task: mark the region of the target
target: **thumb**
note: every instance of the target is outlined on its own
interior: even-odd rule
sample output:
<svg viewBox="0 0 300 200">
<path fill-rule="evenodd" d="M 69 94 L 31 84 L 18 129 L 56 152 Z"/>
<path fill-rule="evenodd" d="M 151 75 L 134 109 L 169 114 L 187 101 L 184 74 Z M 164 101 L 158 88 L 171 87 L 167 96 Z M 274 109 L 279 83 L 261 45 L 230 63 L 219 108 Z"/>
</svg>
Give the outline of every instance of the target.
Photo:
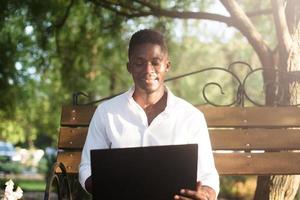
<svg viewBox="0 0 300 200">
<path fill-rule="evenodd" d="M 196 184 L 196 191 L 199 191 L 202 185 L 202 182 L 200 181 L 199 180 Z"/>
</svg>

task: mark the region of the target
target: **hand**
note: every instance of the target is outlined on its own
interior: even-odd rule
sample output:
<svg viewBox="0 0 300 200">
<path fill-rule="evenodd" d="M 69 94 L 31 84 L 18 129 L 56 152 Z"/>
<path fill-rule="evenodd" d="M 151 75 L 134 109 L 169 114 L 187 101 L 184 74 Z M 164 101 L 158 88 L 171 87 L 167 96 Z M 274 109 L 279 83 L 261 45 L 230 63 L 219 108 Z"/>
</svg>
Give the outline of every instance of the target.
<svg viewBox="0 0 300 200">
<path fill-rule="evenodd" d="M 216 199 L 216 195 L 215 191 L 211 188 L 207 186 L 202 186 L 201 182 L 197 182 L 196 191 L 187 189 L 184 189 L 180 190 L 180 195 L 175 195 L 174 198 L 176 200 L 214 200 Z"/>
<path fill-rule="evenodd" d="M 92 177 L 90 176 L 86 179 L 85 184 L 85 186 L 86 190 L 90 193 L 92 193 Z"/>
</svg>

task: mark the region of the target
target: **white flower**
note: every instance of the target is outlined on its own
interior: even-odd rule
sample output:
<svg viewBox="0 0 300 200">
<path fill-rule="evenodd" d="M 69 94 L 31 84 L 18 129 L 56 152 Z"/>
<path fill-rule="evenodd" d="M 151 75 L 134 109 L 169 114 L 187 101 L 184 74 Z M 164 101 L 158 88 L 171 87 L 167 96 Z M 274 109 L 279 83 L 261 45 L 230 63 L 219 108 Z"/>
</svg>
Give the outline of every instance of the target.
<svg viewBox="0 0 300 200">
<path fill-rule="evenodd" d="M 21 188 L 19 187 L 17 187 L 16 191 L 14 193 L 15 199 L 21 199 L 23 195 L 23 192 Z"/>
<path fill-rule="evenodd" d="M 6 186 L 4 194 L 4 198 L 1 200 L 17 200 L 22 198 L 23 194 L 23 192 L 21 188 L 19 187 L 15 190 L 17 191 L 13 191 L 14 185 L 13 181 L 11 180 L 10 180 L 5 183 Z"/>
</svg>

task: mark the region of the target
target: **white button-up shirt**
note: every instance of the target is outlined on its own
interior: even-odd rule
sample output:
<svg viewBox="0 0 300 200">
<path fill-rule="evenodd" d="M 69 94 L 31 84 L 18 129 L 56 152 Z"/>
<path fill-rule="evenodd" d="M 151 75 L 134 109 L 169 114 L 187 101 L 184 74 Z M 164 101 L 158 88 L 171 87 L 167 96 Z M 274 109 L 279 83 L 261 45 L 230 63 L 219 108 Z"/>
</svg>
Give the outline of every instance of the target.
<svg viewBox="0 0 300 200">
<path fill-rule="evenodd" d="M 198 160 L 197 181 L 201 181 L 203 185 L 211 186 L 217 194 L 219 190 L 219 177 L 215 167 L 208 131 L 205 119 L 202 113 L 192 105 L 184 100 L 175 96 L 168 89 L 167 98 L 167 105 L 164 111 L 157 116 L 149 126 L 146 114 L 142 108 L 136 103 L 132 96 L 134 91 L 134 87 L 128 91 L 99 105 L 94 114 L 90 124 L 86 141 L 82 153 L 81 162 L 79 168 L 79 180 L 84 189 L 86 179 L 91 175 L 90 156 L 90 149 L 97 149 L 118 148 L 133 147 L 180 144 L 198 143 Z"/>
</svg>

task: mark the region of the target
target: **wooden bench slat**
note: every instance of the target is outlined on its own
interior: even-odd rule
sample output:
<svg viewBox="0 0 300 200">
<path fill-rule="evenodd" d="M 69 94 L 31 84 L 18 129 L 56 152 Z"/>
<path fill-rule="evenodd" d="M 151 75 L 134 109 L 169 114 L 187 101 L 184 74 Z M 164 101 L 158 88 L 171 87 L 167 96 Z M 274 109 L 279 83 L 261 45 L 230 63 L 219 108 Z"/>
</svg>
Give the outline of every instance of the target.
<svg viewBox="0 0 300 200">
<path fill-rule="evenodd" d="M 246 153 L 233 153 L 229 154 L 221 153 L 216 153 L 214 154 L 216 166 L 218 171 L 221 175 L 260 175 L 279 174 L 283 175 L 288 174 L 300 174 L 300 152 L 295 153 L 291 152 L 275 152 L 267 153 L 258 153 L 254 154 Z"/>
<path fill-rule="evenodd" d="M 88 126 L 92 117 L 94 112 L 95 112 L 96 106 L 63 106 L 62 109 L 61 125 L 66 126 Z"/>
<path fill-rule="evenodd" d="M 261 150 L 300 150 L 300 129 L 284 129 L 280 130 L 264 129 L 248 129 L 250 130 L 242 129 L 231 130 L 221 129 L 222 130 L 211 129 L 209 131 L 212 144 L 212 148 L 215 150 Z M 61 127 L 59 137 L 58 148 L 63 149 L 82 149 L 84 144 L 88 129 L 88 127 Z"/>
<path fill-rule="evenodd" d="M 67 148 L 68 149 L 82 149 L 85 142 L 88 130 L 88 127 L 74 127 L 76 128 L 68 127 L 61 127 L 60 129 L 58 145 L 58 148 L 63 149 Z"/>
<path fill-rule="evenodd" d="M 57 162 L 62 162 L 66 168 L 68 174 L 69 173 L 78 173 L 80 161 L 81 159 L 81 151 L 71 151 L 67 152 L 58 152 L 57 158 Z M 61 171 L 59 169 L 55 172 L 60 173 L 61 173 Z"/>
<path fill-rule="evenodd" d="M 300 127 L 300 120 L 298 120 L 300 115 L 300 107 L 247 107 L 243 108 L 239 107 L 205 107 L 199 106 L 198 108 L 204 113 L 209 127 Z M 97 106 L 63 106 L 61 124 L 63 125 L 76 126 L 74 125 L 83 126 L 88 126 L 94 112 Z"/>
<path fill-rule="evenodd" d="M 218 107 L 198 106 L 197 108 L 201 110 L 205 115 L 209 127 L 254 127 L 300 127 L 300 122 L 299 118 L 300 114 L 300 107 L 243 107 Z"/>
<path fill-rule="evenodd" d="M 297 129 L 280 129 L 282 130 L 274 129 L 246 129 L 224 130 L 226 129 L 219 130 L 213 129 L 215 130 L 209 130 L 213 150 L 262 150 L 273 151 L 280 150 L 300 150 L 300 129 L 296 130 Z"/>
<path fill-rule="evenodd" d="M 279 174 L 300 174 L 300 152 L 269 152 L 267 153 L 229 153 L 231 154 L 223 153 L 214 153 L 215 160 L 216 166 L 220 175 L 256 175 Z M 75 152 L 59 152 L 58 154 L 57 161 L 63 162 L 66 167 L 68 173 L 78 173 L 78 166 L 80 162 L 81 156 L 80 150 Z M 60 173 L 59 169 L 56 173 Z"/>
</svg>

